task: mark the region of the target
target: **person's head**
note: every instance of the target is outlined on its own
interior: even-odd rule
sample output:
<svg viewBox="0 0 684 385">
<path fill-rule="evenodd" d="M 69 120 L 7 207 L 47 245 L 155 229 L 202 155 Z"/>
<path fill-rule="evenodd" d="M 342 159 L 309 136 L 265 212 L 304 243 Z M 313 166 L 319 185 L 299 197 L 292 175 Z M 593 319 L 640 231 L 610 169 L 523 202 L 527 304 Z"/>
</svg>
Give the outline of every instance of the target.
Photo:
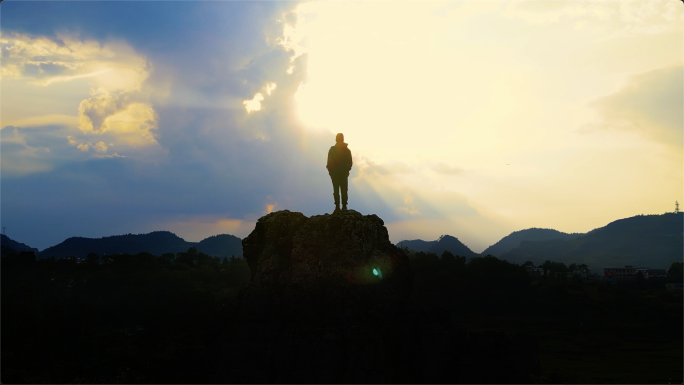
<svg viewBox="0 0 684 385">
<path fill-rule="evenodd" d="M 336 136 L 336 142 L 339 143 L 344 142 L 344 135 L 342 133 L 338 133 Z"/>
</svg>

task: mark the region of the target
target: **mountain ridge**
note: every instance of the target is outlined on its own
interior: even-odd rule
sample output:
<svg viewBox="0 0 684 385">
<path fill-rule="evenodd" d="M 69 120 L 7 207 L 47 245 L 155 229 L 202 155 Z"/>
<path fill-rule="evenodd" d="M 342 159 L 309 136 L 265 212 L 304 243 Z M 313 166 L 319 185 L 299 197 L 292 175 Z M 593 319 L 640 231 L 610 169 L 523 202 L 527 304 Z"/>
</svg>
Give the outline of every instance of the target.
<svg viewBox="0 0 684 385">
<path fill-rule="evenodd" d="M 154 231 L 149 233 L 117 235 L 99 238 L 71 237 L 56 245 L 47 248 L 37 254 L 40 259 L 54 257 L 58 258 L 69 257 L 85 258 L 91 252 L 99 255 L 118 254 L 136 254 L 142 252 L 146 252 L 156 255 L 161 255 L 167 253 L 176 253 L 186 251 L 191 247 L 195 247 L 198 251 L 209 255 L 223 258 L 232 256 L 241 257 L 242 253 L 241 239 L 230 234 L 221 234 L 206 238 L 199 242 L 189 242 L 168 231 Z"/>
<path fill-rule="evenodd" d="M 644 266 L 655 268 L 668 268 L 672 262 L 681 261 L 683 253 L 684 213 L 648 214 L 619 219 L 585 233 L 565 233 L 552 229 L 532 228 L 513 232 L 475 256 L 483 256 L 490 254 L 513 263 L 522 264 L 528 260 L 538 265 L 547 260 L 566 264 L 575 263 L 584 263 L 593 269 L 608 267 L 620 267 L 625 265 Z M 427 241 L 417 239 L 400 241 L 396 245 L 400 247 L 407 247 L 414 251 L 432 252 L 438 241 Z M 457 256 L 462 254 L 449 250 Z"/>
<path fill-rule="evenodd" d="M 28 251 L 33 251 L 36 255 L 39 253 L 38 249 L 29 246 L 23 243 L 13 240 L 4 234 L 0 234 L 0 243 L 2 250 L 2 255 L 9 254 L 13 252 Z"/>
<path fill-rule="evenodd" d="M 439 257 L 445 251 L 449 250 L 452 254 L 471 258 L 476 257 L 478 254 L 474 252 L 464 244 L 458 240 L 458 238 L 448 235 L 443 235 L 434 241 L 425 241 L 421 240 L 401 241 L 395 245 L 399 247 L 407 247 L 411 250 L 419 252 L 425 252 L 437 254 Z"/>
<path fill-rule="evenodd" d="M 593 268 L 624 265 L 647 266 L 653 268 L 667 268 L 672 261 L 681 261 L 684 228 L 683 214 L 667 213 L 652 215 L 640 215 L 616 220 L 583 234 L 577 233 L 568 234 L 552 229 L 533 228 L 512 232 L 479 254 L 474 252 L 452 235 L 443 235 L 435 241 L 425 241 L 420 239 L 399 241 L 396 246 L 441 255 L 446 249 L 453 254 L 470 258 L 490 254 L 513 263 L 521 264 L 529 260 L 538 265 L 547 260 L 564 263 L 585 263 Z M 57 245 L 49 247 L 41 251 L 2 235 L 2 254 L 26 250 L 34 251 L 39 258 L 71 256 L 84 259 L 90 251 L 101 255 L 110 254 L 147 252 L 157 255 L 187 251 L 191 246 L 206 254 L 219 257 L 242 256 L 241 239 L 232 235 L 221 234 L 208 237 L 199 242 L 189 242 L 168 231 L 156 231 L 144 234 L 126 234 L 97 238 L 71 237 Z"/>
<path fill-rule="evenodd" d="M 528 260 L 540 265 L 545 259 L 563 263 L 587 264 L 590 268 L 619 267 L 626 265 L 632 265 L 636 267 L 667 268 L 674 262 L 681 261 L 684 253 L 684 213 L 666 213 L 659 215 L 641 215 L 617 220 L 574 239 L 566 240 L 552 240 L 540 242 L 523 241 L 519 246 L 503 254 L 501 258 L 513 263 L 521 264 Z"/>
<path fill-rule="evenodd" d="M 531 228 L 513 232 L 500 240 L 483 251 L 480 255 L 491 255 L 499 257 L 505 253 L 520 245 L 524 241 L 542 241 L 559 239 L 560 240 L 573 239 L 583 235 L 582 233 L 565 233 L 554 229 L 542 228 Z"/>
</svg>

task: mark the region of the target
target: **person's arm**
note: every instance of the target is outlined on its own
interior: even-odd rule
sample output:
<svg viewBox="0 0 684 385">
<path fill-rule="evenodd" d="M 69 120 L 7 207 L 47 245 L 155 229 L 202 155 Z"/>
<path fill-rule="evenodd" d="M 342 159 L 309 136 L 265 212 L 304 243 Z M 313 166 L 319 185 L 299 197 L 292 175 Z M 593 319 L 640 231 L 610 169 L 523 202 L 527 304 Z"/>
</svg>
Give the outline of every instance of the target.
<svg viewBox="0 0 684 385">
<path fill-rule="evenodd" d="M 346 153 L 348 167 L 348 171 L 350 171 L 352 167 L 353 164 L 352 159 L 351 151 L 347 148 L 347 155 Z"/>
<path fill-rule="evenodd" d="M 330 170 L 331 160 L 332 152 L 332 148 L 331 148 L 328 153 L 326 168 L 329 172 Z"/>
</svg>

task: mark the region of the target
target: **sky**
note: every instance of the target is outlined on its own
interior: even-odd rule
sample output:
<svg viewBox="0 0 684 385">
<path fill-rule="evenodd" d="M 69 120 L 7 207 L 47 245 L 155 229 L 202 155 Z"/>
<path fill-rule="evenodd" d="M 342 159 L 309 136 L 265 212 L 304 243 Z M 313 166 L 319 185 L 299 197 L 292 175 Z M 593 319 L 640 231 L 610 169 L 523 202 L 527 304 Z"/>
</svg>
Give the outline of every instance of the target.
<svg viewBox="0 0 684 385">
<path fill-rule="evenodd" d="M 349 209 L 382 217 L 394 243 L 407 239 L 433 240 L 448 233 L 478 253 L 512 232 L 533 227 L 583 233 L 621 218 L 674 211 L 675 200 L 684 205 L 684 5 L 679 0 L 603 1 L 458 1 L 436 2 L 332 1 L 320 2 L 250 1 L 181 2 L 131 1 L 51 2 L 4 0 L 0 6 L 0 221 L 10 238 L 42 250 L 73 236 L 94 237 L 167 230 L 193 242 L 222 232 L 246 238 L 261 215 L 280 210 L 298 211 L 310 216 L 333 212 L 332 184 L 325 168 L 327 152 L 338 132 L 344 133 L 355 163 L 349 177 Z"/>
</svg>

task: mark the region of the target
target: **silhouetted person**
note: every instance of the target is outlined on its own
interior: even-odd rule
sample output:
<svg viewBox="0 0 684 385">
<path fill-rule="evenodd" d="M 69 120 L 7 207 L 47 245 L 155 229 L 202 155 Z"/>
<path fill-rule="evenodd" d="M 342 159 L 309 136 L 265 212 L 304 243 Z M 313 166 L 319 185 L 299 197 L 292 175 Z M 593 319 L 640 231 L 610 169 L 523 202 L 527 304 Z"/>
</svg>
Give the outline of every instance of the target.
<svg viewBox="0 0 684 385">
<path fill-rule="evenodd" d="M 352 160 L 351 153 L 347 146 L 349 145 L 344 142 L 344 136 L 341 132 L 336 135 L 336 144 L 329 149 L 326 169 L 327 168 L 332 181 L 334 193 L 333 194 L 335 202 L 335 212 L 340 211 L 340 190 L 341 190 L 343 210 L 347 210 L 348 196 L 348 180 L 349 172 L 352 167 Z"/>
</svg>

